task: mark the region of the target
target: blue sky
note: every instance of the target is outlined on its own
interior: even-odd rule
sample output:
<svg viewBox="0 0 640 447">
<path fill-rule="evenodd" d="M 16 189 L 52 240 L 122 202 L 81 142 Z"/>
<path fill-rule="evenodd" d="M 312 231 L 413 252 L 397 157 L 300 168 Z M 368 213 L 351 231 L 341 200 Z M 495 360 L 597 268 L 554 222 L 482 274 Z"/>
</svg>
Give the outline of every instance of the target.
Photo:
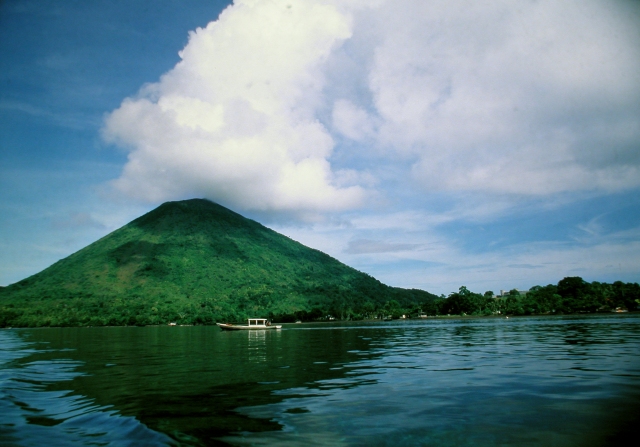
<svg viewBox="0 0 640 447">
<path fill-rule="evenodd" d="M 220 2 L 212 1 L 52 1 L 6 0 L 0 4 L 0 285 L 7 285 L 39 271 L 168 200 L 207 197 L 395 286 L 419 288 L 446 295 L 463 285 L 480 292 L 554 283 L 566 276 L 580 276 L 589 281 L 640 281 L 640 6 L 637 1 L 540 2 L 380 1 L 289 0 Z"/>
</svg>

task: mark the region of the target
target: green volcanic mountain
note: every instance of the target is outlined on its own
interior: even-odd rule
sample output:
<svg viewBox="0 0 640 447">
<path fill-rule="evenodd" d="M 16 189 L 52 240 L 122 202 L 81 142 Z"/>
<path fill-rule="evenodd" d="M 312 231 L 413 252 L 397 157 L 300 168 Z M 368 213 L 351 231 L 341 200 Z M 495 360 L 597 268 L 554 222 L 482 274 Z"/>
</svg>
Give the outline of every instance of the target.
<svg viewBox="0 0 640 447">
<path fill-rule="evenodd" d="M 337 318 L 360 318 L 400 309 L 408 309 L 435 299 L 434 295 L 418 290 L 408 290 L 389 287 L 319 251 L 309 248 L 210 201 L 194 199 L 166 203 L 39 273 L 0 290 L 0 326 L 128 325 L 165 324 L 169 322 L 188 324 L 208 324 L 218 321 L 240 321 L 248 317 L 269 317 L 282 321 L 297 319 L 316 320 L 332 315 Z"/>
</svg>

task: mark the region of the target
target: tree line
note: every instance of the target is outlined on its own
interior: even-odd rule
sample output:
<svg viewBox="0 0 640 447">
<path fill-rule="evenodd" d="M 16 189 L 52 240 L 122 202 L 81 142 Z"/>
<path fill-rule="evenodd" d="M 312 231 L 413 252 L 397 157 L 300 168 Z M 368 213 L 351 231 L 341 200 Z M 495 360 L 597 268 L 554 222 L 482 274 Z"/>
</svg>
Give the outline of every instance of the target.
<svg viewBox="0 0 640 447">
<path fill-rule="evenodd" d="M 391 288 L 372 282 L 366 285 L 373 290 L 361 287 L 355 288 L 323 287 L 313 290 L 301 288 L 297 293 L 308 298 L 306 307 L 297 307 L 284 296 L 253 295 L 240 298 L 233 296 L 227 301 L 208 298 L 178 300 L 171 296 L 162 296 L 161 292 L 132 294 L 117 298 L 96 296 L 85 292 L 39 300 L 26 298 L 20 305 L 0 302 L 0 327 L 161 325 L 169 323 L 207 325 L 217 322 L 242 322 L 248 318 L 265 317 L 277 322 L 346 320 L 414 318 L 423 315 L 432 316 L 455 315 L 480 316 L 503 315 L 534 315 L 609 312 L 617 310 L 636 311 L 640 303 L 640 286 L 636 283 L 615 282 L 611 284 L 596 282 L 589 283 L 578 277 L 566 277 L 555 285 L 535 286 L 525 293 L 514 289 L 504 295 L 497 296 L 491 291 L 480 293 L 472 292 L 462 285 L 457 292 L 438 297 L 423 291 Z M 281 304 L 276 307 L 260 300 Z"/>
<path fill-rule="evenodd" d="M 535 286 L 524 293 L 514 289 L 503 295 L 497 296 L 490 290 L 482 294 L 473 292 L 462 286 L 458 292 L 452 293 L 447 297 L 442 296 L 438 299 L 423 303 L 418 311 L 430 316 L 441 315 L 468 315 L 479 316 L 502 315 L 531 315 L 588 313 L 638 310 L 640 305 L 640 285 L 636 283 L 625 283 L 618 281 L 611 284 L 596 282 L 589 283 L 580 277 L 565 277 L 555 285 Z M 396 314 L 417 314 L 415 309 L 397 309 Z"/>
<path fill-rule="evenodd" d="M 557 283 L 544 286 L 537 285 L 524 292 L 514 289 L 502 295 L 496 296 L 492 290 L 481 293 L 472 292 L 465 286 L 460 287 L 458 291 L 445 296 L 410 302 L 391 299 L 381 302 L 366 300 L 361 301 L 355 305 L 347 306 L 335 304 L 323 308 L 317 307 L 309 311 L 299 311 L 288 314 L 270 314 L 271 318 L 281 322 L 306 321 L 380 319 L 414 318 L 421 316 L 436 316 L 451 315 L 474 316 L 509 315 L 535 315 L 589 313 L 619 311 L 634 311 L 640 309 L 640 284 L 617 281 L 613 283 L 588 282 L 579 277 L 566 277 Z"/>
</svg>

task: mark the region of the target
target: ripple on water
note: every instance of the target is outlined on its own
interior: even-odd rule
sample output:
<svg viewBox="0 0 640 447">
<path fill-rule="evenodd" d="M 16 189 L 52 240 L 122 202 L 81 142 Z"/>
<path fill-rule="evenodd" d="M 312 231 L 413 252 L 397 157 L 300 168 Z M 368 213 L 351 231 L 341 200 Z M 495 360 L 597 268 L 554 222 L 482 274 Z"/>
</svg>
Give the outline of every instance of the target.
<svg viewBox="0 0 640 447">
<path fill-rule="evenodd" d="M 618 445 L 615 436 L 632 425 L 640 405 L 640 363 L 636 348 L 640 345 L 640 315 L 621 318 L 598 316 L 473 320 L 450 319 L 376 324 L 302 325 L 276 333 L 258 334 L 224 333 L 216 328 L 196 327 L 103 328 L 24 331 L 29 337 L 8 338 L 0 353 L 3 394 L 0 398 L 0 410 L 12 415 L 0 441 L 26 439 L 21 445 L 36 445 L 46 437 L 70 444 L 96 443 L 115 444 L 170 443 L 148 427 L 168 435 L 183 445 L 214 444 L 222 439 L 233 445 L 474 445 L 532 446 L 545 445 Z M 25 339 L 47 341 L 49 345 L 26 343 Z"/>
<path fill-rule="evenodd" d="M 67 359 L 29 360 L 35 356 L 49 350 L 39 350 L 36 344 L 24 341 L 16 330 L 0 330 L 0 412 L 2 419 L 0 426 L 0 445 L 38 446 L 51 445 L 170 445 L 174 442 L 166 435 L 152 431 L 133 417 L 123 416 L 105 406 L 96 405 L 91 399 L 68 390 L 54 388 L 64 387 L 64 383 L 84 375 L 77 370 L 83 363 Z"/>
</svg>

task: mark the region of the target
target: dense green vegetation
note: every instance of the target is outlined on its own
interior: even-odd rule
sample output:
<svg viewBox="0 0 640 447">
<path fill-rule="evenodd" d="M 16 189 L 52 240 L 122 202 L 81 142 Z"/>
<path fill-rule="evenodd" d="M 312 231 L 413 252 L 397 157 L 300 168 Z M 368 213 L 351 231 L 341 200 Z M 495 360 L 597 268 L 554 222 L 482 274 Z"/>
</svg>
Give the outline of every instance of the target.
<svg viewBox="0 0 640 447">
<path fill-rule="evenodd" d="M 257 223 L 207 200 L 196 199 L 165 204 L 35 275 L 0 290 L 0 327 L 139 325 L 176 323 L 181 324 L 211 324 L 216 321 L 241 321 L 249 317 L 270 317 L 276 321 L 317 320 L 329 318 L 352 319 L 373 317 L 382 312 L 415 307 L 437 298 L 429 292 L 388 287 L 375 279 L 343 264 L 323 253 L 306 247 Z"/>
<path fill-rule="evenodd" d="M 421 315 L 516 315 L 611 311 L 617 308 L 636 310 L 640 301 L 640 286 L 636 283 L 589 283 L 578 277 L 563 278 L 557 285 L 535 286 L 524 295 L 514 289 L 505 296 L 496 297 L 489 291 L 483 294 L 471 292 L 465 287 L 447 297 L 438 297 L 422 290 L 409 290 L 389 287 L 366 274 L 349 267 L 319 251 L 311 249 L 210 201 L 194 200 L 167 203 L 35 275 L 10 286 L 0 288 L 0 327 L 77 326 L 177 324 L 211 324 L 217 321 L 242 321 L 249 317 L 268 317 L 276 321 L 318 321 L 330 319 L 396 318 Z"/>
<path fill-rule="evenodd" d="M 504 296 L 494 297 L 492 290 L 482 294 L 474 293 L 462 286 L 458 292 L 452 294 L 448 297 L 425 303 L 423 310 L 431 315 L 521 315 L 608 312 L 618 309 L 631 311 L 637 310 L 640 303 L 640 286 L 636 283 L 623 283 L 618 281 L 611 284 L 595 282 L 589 283 L 578 277 L 566 277 L 556 285 L 534 286 L 527 293 L 522 293 L 514 289 Z"/>
</svg>

